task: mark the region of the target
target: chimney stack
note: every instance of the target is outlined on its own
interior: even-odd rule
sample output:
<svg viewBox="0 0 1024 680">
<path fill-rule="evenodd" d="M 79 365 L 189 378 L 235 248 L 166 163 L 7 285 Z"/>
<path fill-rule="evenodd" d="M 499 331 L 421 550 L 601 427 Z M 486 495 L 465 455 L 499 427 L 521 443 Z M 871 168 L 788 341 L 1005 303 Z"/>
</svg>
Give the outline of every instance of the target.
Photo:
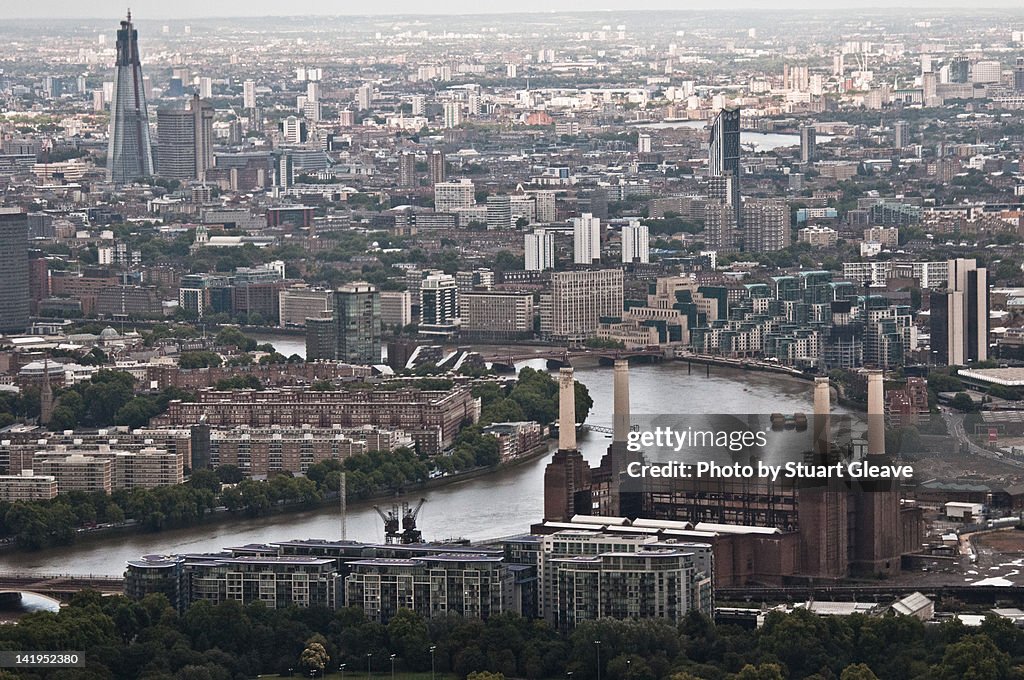
<svg viewBox="0 0 1024 680">
<path fill-rule="evenodd" d="M 830 382 L 828 377 L 816 377 L 814 388 L 814 423 L 813 438 L 815 454 L 826 455 L 829 451 L 830 425 Z"/>
<path fill-rule="evenodd" d="M 884 408 L 884 395 L 883 372 L 879 370 L 869 370 L 868 375 L 867 395 L 868 401 L 867 415 L 868 419 L 868 442 L 867 451 L 868 455 L 885 455 Z"/>
<path fill-rule="evenodd" d="M 573 367 L 560 368 L 559 375 L 559 449 L 567 451 L 577 449 L 576 433 L 575 392 Z"/>
<path fill-rule="evenodd" d="M 628 359 L 615 359 L 613 373 L 613 443 L 623 443 L 627 442 L 630 424 L 629 373 Z"/>
</svg>

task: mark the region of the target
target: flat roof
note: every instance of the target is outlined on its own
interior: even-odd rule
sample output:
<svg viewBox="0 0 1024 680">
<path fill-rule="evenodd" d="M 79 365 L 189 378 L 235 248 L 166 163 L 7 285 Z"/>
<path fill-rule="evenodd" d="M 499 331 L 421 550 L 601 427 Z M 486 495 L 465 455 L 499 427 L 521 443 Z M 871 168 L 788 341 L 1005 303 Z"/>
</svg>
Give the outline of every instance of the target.
<svg viewBox="0 0 1024 680">
<path fill-rule="evenodd" d="M 957 374 L 960 377 L 977 380 L 983 382 L 1011 387 L 1024 387 L 1024 368 L 1018 367 L 1009 367 L 1005 368 L 969 369 L 960 369 Z"/>
</svg>

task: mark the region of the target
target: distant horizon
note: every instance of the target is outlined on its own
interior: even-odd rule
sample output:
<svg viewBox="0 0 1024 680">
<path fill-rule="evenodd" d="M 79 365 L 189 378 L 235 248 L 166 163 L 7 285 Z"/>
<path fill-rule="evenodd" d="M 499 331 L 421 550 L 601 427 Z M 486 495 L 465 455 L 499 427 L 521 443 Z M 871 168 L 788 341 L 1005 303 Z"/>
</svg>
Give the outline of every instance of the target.
<svg viewBox="0 0 1024 680">
<path fill-rule="evenodd" d="M 596 7 L 585 0 L 561 0 L 556 8 L 539 0 L 525 0 L 517 7 L 497 6 L 466 0 L 442 0 L 430 6 L 408 0 L 398 0 L 388 4 L 391 9 L 368 12 L 365 6 L 348 7 L 326 6 L 321 2 L 302 1 L 285 4 L 269 0 L 223 0 L 212 13 L 209 2 L 198 0 L 179 0 L 173 13 L 167 13 L 168 4 L 154 0 L 100 0 L 89 3 L 87 12 L 82 14 L 82 3 L 70 0 L 44 0 L 31 4 L 25 4 L 8 11 L 7 20 L 43 19 L 75 21 L 124 18 L 129 6 L 135 19 L 147 21 L 325 17 L 468 16 L 616 12 L 620 13 L 714 11 L 725 13 L 795 11 L 904 14 L 943 11 L 957 13 L 1016 10 L 1015 14 L 1024 14 L 1024 8 L 1018 0 L 987 0 L 983 6 L 966 7 L 957 0 L 909 0 L 898 7 L 880 5 L 856 8 L 835 3 L 831 0 L 769 0 L 765 2 L 747 0 L 725 7 L 709 0 L 700 0 L 683 6 L 673 5 L 671 0 L 649 0 L 641 6 L 634 4 L 623 6 L 618 2 Z"/>
</svg>

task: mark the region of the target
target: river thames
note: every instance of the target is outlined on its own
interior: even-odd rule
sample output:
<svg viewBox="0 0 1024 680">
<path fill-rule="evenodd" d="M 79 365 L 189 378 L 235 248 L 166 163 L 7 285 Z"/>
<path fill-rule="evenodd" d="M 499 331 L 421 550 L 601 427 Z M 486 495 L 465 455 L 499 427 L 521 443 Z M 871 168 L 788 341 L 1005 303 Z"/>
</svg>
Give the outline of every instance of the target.
<svg viewBox="0 0 1024 680">
<path fill-rule="evenodd" d="M 182 552 L 210 552 L 244 544 L 308 538 L 333 539 L 340 538 L 340 511 L 335 508 L 322 508 L 315 511 L 282 514 L 256 519 L 234 518 L 197 527 L 153 533 L 119 535 L 86 540 L 71 546 L 29 553 L 13 552 L 0 553 L 0 569 L 16 572 L 94 574 L 122 574 L 126 561 L 143 555 Z M 685 362 L 632 365 L 630 372 L 631 411 L 635 414 L 761 413 L 811 411 L 813 384 L 786 376 L 713 367 L 707 377 L 703 366 L 694 365 L 691 374 Z M 549 457 L 545 456 L 480 477 L 395 499 L 415 502 L 422 496 L 426 498 L 418 523 L 428 541 L 459 537 L 476 541 L 527 532 L 531 524 L 541 519 L 543 508 L 543 473 Z M 608 428 L 612 425 L 612 368 L 595 366 L 576 369 L 576 378 L 588 387 L 594 403 L 587 423 Z M 346 534 L 350 540 L 373 542 L 383 541 L 383 525 L 370 503 L 349 505 Z M 596 465 L 611 440 L 604 434 L 583 431 L 578 445 L 590 463 Z M 293 339 L 266 338 L 287 355 L 294 351 Z M 522 365 L 542 366 L 544 362 L 527 362 Z M 388 507 L 390 499 L 377 503 Z"/>
</svg>

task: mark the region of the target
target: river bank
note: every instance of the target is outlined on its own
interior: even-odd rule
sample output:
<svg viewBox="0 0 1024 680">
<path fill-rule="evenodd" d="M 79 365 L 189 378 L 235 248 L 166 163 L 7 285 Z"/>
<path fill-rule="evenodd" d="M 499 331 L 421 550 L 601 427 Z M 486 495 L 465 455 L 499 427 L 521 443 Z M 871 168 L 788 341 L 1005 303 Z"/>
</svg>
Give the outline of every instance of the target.
<svg viewBox="0 0 1024 680">
<path fill-rule="evenodd" d="M 543 443 L 515 458 L 490 467 L 478 467 L 404 486 L 400 489 L 383 491 L 346 502 L 346 507 L 350 510 L 368 509 L 383 500 L 400 498 L 471 481 L 528 463 L 546 455 L 554 449 L 556 442 L 552 439 L 546 439 Z M 327 492 L 323 499 L 314 503 L 277 503 L 268 511 L 252 518 L 241 511 L 232 511 L 222 506 L 215 508 L 192 525 L 170 527 L 164 531 L 189 530 L 225 524 L 240 518 L 253 519 L 298 513 L 323 511 L 330 509 L 339 511 L 338 521 L 340 526 L 340 496 L 337 491 Z M 148 535 L 163 533 L 163 531 L 147 531 L 136 520 L 129 520 L 124 523 L 78 531 L 72 545 L 76 545 L 117 536 Z M 0 553 L 30 553 L 38 551 L 23 550 L 12 541 L 0 545 Z M 69 547 L 65 545 L 52 548 Z"/>
<path fill-rule="evenodd" d="M 136 532 L 98 537 L 72 545 L 32 552 L 14 551 L 0 554 L 0 570 L 17 573 L 69 573 L 122 574 L 126 561 L 147 554 L 215 552 L 230 546 L 300 539 L 338 540 L 341 532 L 336 500 L 321 508 L 249 518 L 236 514 L 223 521 L 153 533 Z M 759 414 L 809 412 L 812 407 L 813 386 L 806 380 L 781 374 L 725 367 L 689 371 L 684 361 L 668 361 L 659 363 L 630 365 L 630 410 L 637 417 L 661 414 Z M 441 487 L 407 491 L 390 501 L 415 503 L 426 497 L 417 522 L 427 541 L 461 537 L 474 541 L 523 533 L 543 515 L 545 455 L 538 455 L 484 474 L 447 479 Z M 589 389 L 595 403 L 587 419 L 588 426 L 612 428 L 612 370 L 603 366 L 577 366 L 575 377 Z M 384 541 L 382 522 L 372 507 L 372 502 L 349 503 L 346 535 L 351 540 L 372 543 Z M 585 429 L 579 433 L 578 446 L 586 462 L 597 466 L 610 441 L 601 432 Z M 518 365 L 544 369 L 544 360 L 533 360 Z"/>
</svg>

